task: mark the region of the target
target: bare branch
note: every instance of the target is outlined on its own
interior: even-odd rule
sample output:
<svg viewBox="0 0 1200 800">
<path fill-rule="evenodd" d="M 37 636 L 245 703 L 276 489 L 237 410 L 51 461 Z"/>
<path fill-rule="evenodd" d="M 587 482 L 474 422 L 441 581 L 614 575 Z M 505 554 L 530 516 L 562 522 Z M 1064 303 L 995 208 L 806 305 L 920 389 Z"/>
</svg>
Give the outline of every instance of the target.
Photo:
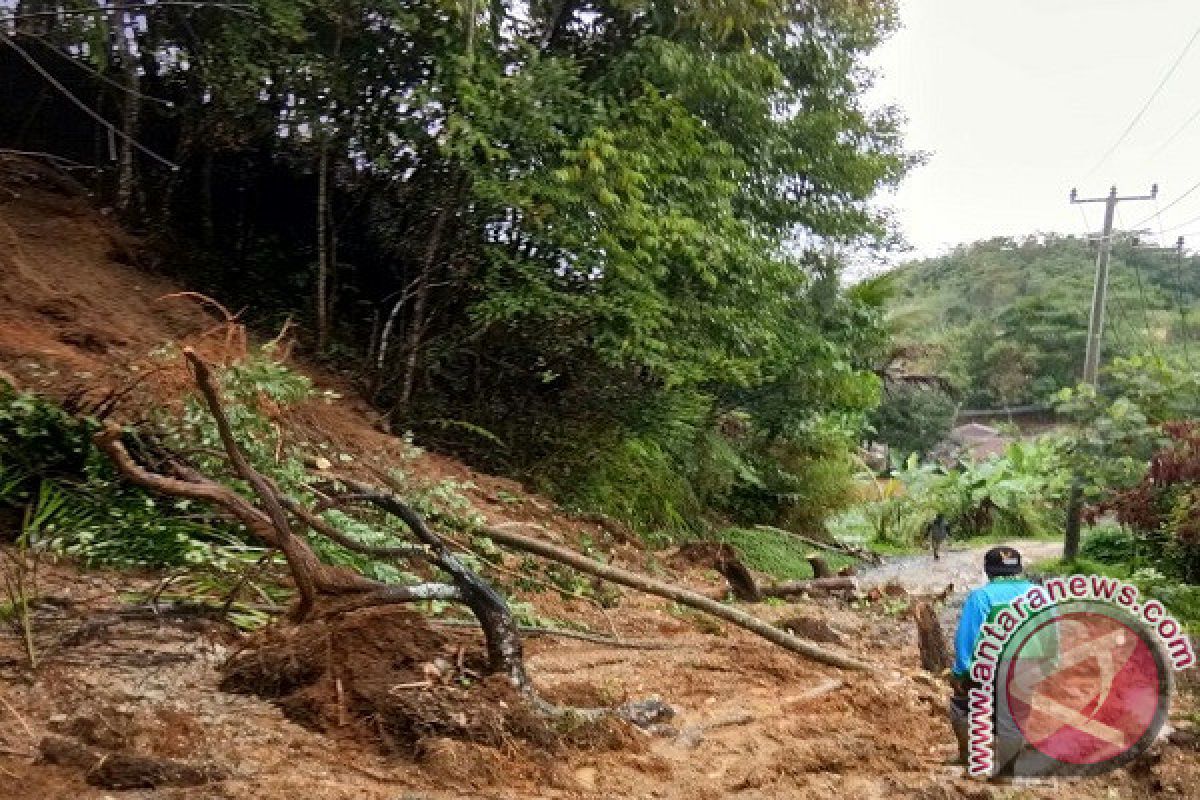
<svg viewBox="0 0 1200 800">
<path fill-rule="evenodd" d="M 279 497 L 272 485 L 252 467 L 242 451 L 234 436 L 220 398 L 219 389 L 207 364 L 190 348 L 184 348 L 184 354 L 195 371 L 196 381 L 214 419 L 222 442 L 235 473 L 247 481 L 263 504 L 271 523 L 278 533 L 279 542 L 278 547 L 283 553 L 292 571 L 300 596 L 294 615 L 299 619 L 304 619 L 314 606 L 316 590 L 312 574 L 304 567 L 302 555 Z"/>
</svg>

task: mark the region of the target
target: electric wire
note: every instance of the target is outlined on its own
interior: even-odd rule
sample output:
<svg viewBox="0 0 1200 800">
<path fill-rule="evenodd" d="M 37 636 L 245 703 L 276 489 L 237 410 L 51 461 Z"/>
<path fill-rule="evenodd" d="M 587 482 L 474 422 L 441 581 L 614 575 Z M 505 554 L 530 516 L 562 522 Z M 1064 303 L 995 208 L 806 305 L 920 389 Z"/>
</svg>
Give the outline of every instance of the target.
<svg viewBox="0 0 1200 800">
<path fill-rule="evenodd" d="M 100 115 L 81 100 L 51 74 L 23 48 L 5 33 L 0 32 L 0 42 L 10 47 L 42 77 L 82 111 L 113 134 L 128 142 L 135 148 L 173 171 L 179 171 L 179 166 L 145 146 Z"/>
<path fill-rule="evenodd" d="M 1152 354 L 1158 356 L 1153 333 L 1141 270 L 1136 258 L 1136 254 L 1131 252 L 1129 258 L 1124 261 L 1133 271 L 1141 305 L 1142 317 L 1141 337 Z M 1115 210 L 1119 227 L 1125 230 L 1125 226 L 1119 205 Z"/>
<path fill-rule="evenodd" d="M 1200 117 L 1200 108 L 1196 108 L 1198 109 L 1166 140 L 1151 154 L 1150 158 L 1154 158 L 1164 151 Z"/>
<path fill-rule="evenodd" d="M 1165 206 L 1159 208 L 1152 214 L 1141 220 L 1132 227 L 1139 228 L 1177 205 L 1200 188 L 1200 181 L 1197 181 L 1185 191 Z M 1165 231 L 1169 231 L 1200 221 L 1200 216 L 1179 225 L 1162 229 Z"/>
<path fill-rule="evenodd" d="M 1184 358 L 1189 367 L 1193 367 L 1193 363 L 1190 350 L 1190 337 L 1187 309 L 1184 303 L 1183 281 L 1184 275 L 1184 248 L 1180 241 L 1177 251 L 1175 260 L 1176 268 L 1176 298 L 1181 324 L 1181 339 L 1183 346 Z"/>
<path fill-rule="evenodd" d="M 1160 233 L 1172 232 L 1188 226 L 1200 221 L 1200 216 L 1196 216 L 1182 223 L 1169 227 L 1163 228 Z"/>
<path fill-rule="evenodd" d="M 1085 180 L 1093 175 L 1112 155 L 1127 138 L 1144 116 L 1154 101 L 1174 74 L 1197 40 L 1200 36 L 1200 27 L 1198 27 L 1189 39 L 1182 50 L 1171 65 L 1154 90 L 1117 139 L 1084 176 Z"/>
<path fill-rule="evenodd" d="M 35 34 L 27 34 L 23 33 L 19 36 L 33 39 L 58 56 L 104 83 L 120 91 L 142 100 L 162 105 L 167 108 L 174 108 L 174 103 L 172 101 L 148 95 L 118 82 L 65 51 L 43 37 Z"/>
</svg>

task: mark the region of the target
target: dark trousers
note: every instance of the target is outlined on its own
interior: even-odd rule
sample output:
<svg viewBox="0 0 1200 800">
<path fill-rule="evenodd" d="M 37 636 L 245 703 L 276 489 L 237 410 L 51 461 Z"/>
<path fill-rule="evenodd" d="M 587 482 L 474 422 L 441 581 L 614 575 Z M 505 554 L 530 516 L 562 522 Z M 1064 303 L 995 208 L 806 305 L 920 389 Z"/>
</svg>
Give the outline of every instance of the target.
<svg viewBox="0 0 1200 800">
<path fill-rule="evenodd" d="M 993 777 L 1012 777 L 1019 759 L 1026 748 L 1026 740 L 1010 715 L 998 713 L 998 708 L 993 714 L 993 741 L 992 748 L 994 756 Z M 949 703 L 949 717 L 958 745 L 960 757 L 964 764 L 968 763 L 969 753 L 970 689 L 978 684 L 958 684 Z"/>
</svg>

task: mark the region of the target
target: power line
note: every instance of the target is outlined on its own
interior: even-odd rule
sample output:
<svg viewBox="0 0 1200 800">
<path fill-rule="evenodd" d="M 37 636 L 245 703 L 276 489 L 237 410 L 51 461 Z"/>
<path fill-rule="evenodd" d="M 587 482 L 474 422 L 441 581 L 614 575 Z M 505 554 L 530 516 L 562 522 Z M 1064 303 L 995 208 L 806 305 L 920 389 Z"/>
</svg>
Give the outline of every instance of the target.
<svg viewBox="0 0 1200 800">
<path fill-rule="evenodd" d="M 1091 228 L 1083 204 L 1074 204 L 1079 210 L 1084 226 L 1084 238 L 1086 242 L 1088 236 L 1090 236 Z"/>
<path fill-rule="evenodd" d="M 24 49 L 5 33 L 0 32 L 0 41 L 9 46 L 43 78 L 63 94 L 78 108 L 113 134 L 127 141 L 138 150 L 174 171 L 179 171 L 179 166 L 140 143 L 134 138 L 118 128 L 83 102 L 51 74 Z"/>
<path fill-rule="evenodd" d="M 1181 320 L 1181 334 L 1185 360 L 1189 367 L 1193 366 L 1190 350 L 1190 341 L 1191 337 L 1189 333 L 1187 311 L 1184 304 L 1183 287 L 1184 237 L 1180 236 L 1177 241 L 1175 262 L 1177 270 L 1176 279 L 1176 300 Z"/>
<path fill-rule="evenodd" d="M 1118 309 L 1118 313 L 1122 314 L 1127 325 L 1130 329 L 1131 339 L 1142 338 L 1152 352 L 1156 352 L 1151 333 L 1151 325 L 1145 293 L 1140 270 L 1135 258 L 1129 258 L 1126 263 L 1133 268 L 1141 303 L 1143 325 L 1141 329 L 1145 334 L 1139 337 L 1138 332 L 1139 328 L 1133 324 L 1129 316 L 1124 316 L 1123 311 Z M 1115 211 L 1120 228 L 1125 229 L 1123 218 L 1118 205 Z M 1119 293 L 1113 293 L 1114 307 L 1121 309 Z M 1156 196 L 1153 201 L 1157 203 Z"/>
<path fill-rule="evenodd" d="M 1197 109 L 1180 127 L 1151 154 L 1151 158 L 1156 157 L 1170 146 L 1183 132 L 1189 128 L 1196 119 L 1200 118 L 1200 108 Z"/>
<path fill-rule="evenodd" d="M 1177 69 L 1196 41 L 1200 36 L 1200 27 L 1198 27 L 1149 97 L 1132 119 L 1118 138 L 1092 167 L 1085 176 L 1085 179 L 1094 174 L 1111 156 L 1126 139 L 1140 121 Z"/>
<path fill-rule="evenodd" d="M 1140 227 L 1146 223 L 1177 205 L 1200 188 L 1200 181 L 1198 181 L 1177 197 L 1165 206 L 1157 209 L 1155 213 L 1138 222 L 1133 226 L 1136 228 Z M 1200 220 L 1200 216 L 1183 224 L 1184 225 Z M 1164 231 L 1171 231 L 1182 225 L 1164 229 Z"/>
<path fill-rule="evenodd" d="M 44 38 L 35 34 L 19 33 L 17 35 L 33 39 L 55 54 L 104 83 L 132 96 L 142 100 L 163 105 L 167 108 L 173 108 L 175 104 L 171 101 L 145 94 L 114 80 L 81 60 L 76 58 Z"/>
<path fill-rule="evenodd" d="M 1160 229 L 1162 233 L 1173 232 L 1181 228 L 1183 228 L 1200 221 L 1200 216 L 1197 216 L 1182 223 L 1169 227 Z"/>
<path fill-rule="evenodd" d="M 1146 342 L 1151 352 L 1157 355 L 1157 348 L 1149 314 L 1148 306 L 1141 269 L 1135 258 L 1131 258 L 1129 262 L 1133 268 L 1140 299 Z"/>
</svg>

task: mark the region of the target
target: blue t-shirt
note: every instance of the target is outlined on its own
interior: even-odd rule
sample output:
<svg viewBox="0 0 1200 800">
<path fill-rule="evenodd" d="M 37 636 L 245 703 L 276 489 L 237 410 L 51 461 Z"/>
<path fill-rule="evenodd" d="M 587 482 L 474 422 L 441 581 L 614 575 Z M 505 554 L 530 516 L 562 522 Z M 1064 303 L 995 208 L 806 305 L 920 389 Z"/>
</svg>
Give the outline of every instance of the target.
<svg viewBox="0 0 1200 800">
<path fill-rule="evenodd" d="M 977 639 L 984 624 L 994 619 L 1012 600 L 1033 588 L 1034 584 L 1024 578 L 1015 576 L 1009 577 L 992 578 L 987 584 L 972 591 L 965 600 L 955 638 L 955 656 L 953 673 L 956 677 L 963 678 L 969 675 Z"/>
</svg>

